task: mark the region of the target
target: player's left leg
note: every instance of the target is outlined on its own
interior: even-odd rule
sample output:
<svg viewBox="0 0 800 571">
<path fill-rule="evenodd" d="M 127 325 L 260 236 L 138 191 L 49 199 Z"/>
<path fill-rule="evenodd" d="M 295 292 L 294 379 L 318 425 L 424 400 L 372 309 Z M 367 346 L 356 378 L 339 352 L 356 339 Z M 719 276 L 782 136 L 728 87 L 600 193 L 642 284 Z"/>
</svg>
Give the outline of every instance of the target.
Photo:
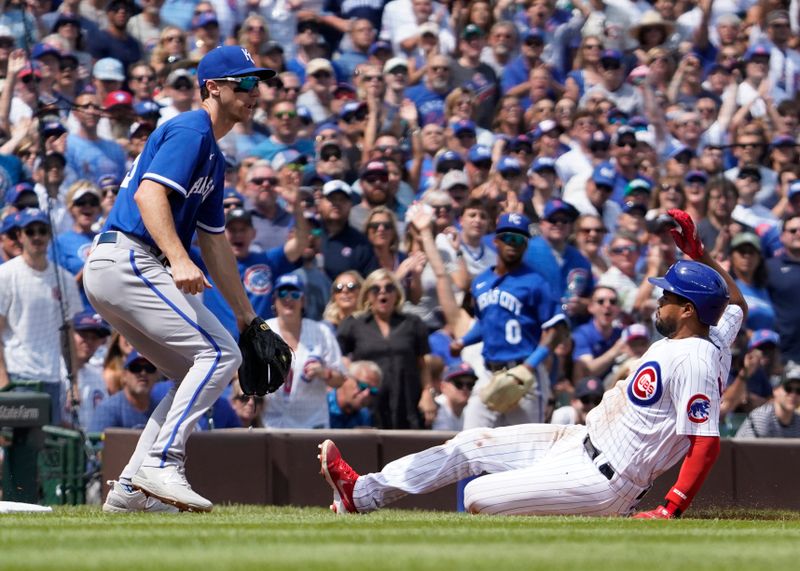
<svg viewBox="0 0 800 571">
<path fill-rule="evenodd" d="M 580 427 L 555 445 L 541 458 L 524 468 L 484 476 L 470 482 L 465 488 L 464 497 L 465 508 L 472 513 L 500 515 L 557 515 L 561 514 L 602 516 L 623 514 L 629 510 L 633 500 L 618 493 L 589 457 L 583 446 L 585 427 Z"/>
</svg>

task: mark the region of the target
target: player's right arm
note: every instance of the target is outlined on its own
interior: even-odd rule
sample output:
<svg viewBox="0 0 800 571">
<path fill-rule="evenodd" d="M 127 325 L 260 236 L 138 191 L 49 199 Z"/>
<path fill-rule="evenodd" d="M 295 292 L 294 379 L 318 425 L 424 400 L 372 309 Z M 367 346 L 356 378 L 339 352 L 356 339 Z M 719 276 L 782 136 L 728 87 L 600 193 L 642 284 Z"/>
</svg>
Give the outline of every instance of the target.
<svg viewBox="0 0 800 571">
<path fill-rule="evenodd" d="M 738 306 L 742 309 L 743 315 L 742 323 L 747 320 L 748 307 L 745 298 L 738 286 L 730 274 L 721 267 L 711 256 L 708 251 L 704 251 L 703 256 L 698 261 L 710 267 L 719 273 L 725 281 L 729 292 L 730 297 L 729 304 Z"/>
<path fill-rule="evenodd" d="M 198 293 L 211 286 L 200 269 L 193 263 L 178 236 L 167 195 L 173 191 L 166 186 L 149 179 L 143 179 L 134 195 L 134 199 L 139 209 L 144 225 L 156 244 L 166 256 L 170 263 L 172 276 L 177 287 L 185 293 L 192 295 Z"/>
</svg>

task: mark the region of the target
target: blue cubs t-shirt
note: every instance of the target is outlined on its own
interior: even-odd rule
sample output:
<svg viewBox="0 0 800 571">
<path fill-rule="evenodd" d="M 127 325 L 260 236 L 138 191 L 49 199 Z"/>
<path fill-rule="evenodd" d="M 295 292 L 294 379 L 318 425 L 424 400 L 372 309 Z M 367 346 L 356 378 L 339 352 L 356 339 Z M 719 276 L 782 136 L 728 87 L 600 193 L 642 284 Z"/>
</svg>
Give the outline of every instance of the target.
<svg viewBox="0 0 800 571">
<path fill-rule="evenodd" d="M 224 213 L 222 203 L 224 184 L 225 161 L 222 153 L 215 140 L 209 115 L 203 109 L 183 113 L 165 123 L 151 134 L 141 154 L 136 159 L 121 185 L 118 197 L 103 230 L 118 230 L 135 237 L 153 246 L 157 246 L 146 228 L 134 199 L 134 194 L 143 180 L 152 180 L 171 189 L 168 198 L 177 234 L 188 252 L 196 227 L 213 234 L 224 232 Z"/>
</svg>

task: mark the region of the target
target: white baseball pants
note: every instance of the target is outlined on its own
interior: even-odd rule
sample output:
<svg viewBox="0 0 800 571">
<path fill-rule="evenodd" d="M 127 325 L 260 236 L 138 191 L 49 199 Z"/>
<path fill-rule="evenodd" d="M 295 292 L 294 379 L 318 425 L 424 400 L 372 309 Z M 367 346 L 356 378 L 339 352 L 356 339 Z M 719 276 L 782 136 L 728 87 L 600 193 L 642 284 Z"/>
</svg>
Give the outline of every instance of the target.
<svg viewBox="0 0 800 571">
<path fill-rule="evenodd" d="M 118 232 L 118 243 L 98 244 L 89 255 L 84 270 L 84 286 L 88 297 L 94 308 L 144 356 L 177 384 L 158 405 L 142 433 L 133 456 L 120 477 L 124 481 L 129 480 L 141 466 L 184 465 L 186 441 L 197 421 L 216 400 L 230 382 L 241 361 L 240 350 L 231 336 L 197 296 L 189 296 L 178 290 L 169 272 L 146 247 Z"/>
<path fill-rule="evenodd" d="M 566 514 L 603 516 L 630 513 L 638 502 L 637 497 L 643 490 L 620 481 L 617 474 L 610 481 L 596 467 L 605 462 L 602 454 L 592 461 L 582 444 L 587 434 L 585 426 L 560 426 L 544 424 L 530 424 L 493 429 L 479 428 L 462 432 L 446 443 L 399 459 L 386 465 L 381 472 L 363 475 L 357 480 L 354 490 L 354 502 L 359 512 L 370 512 L 410 494 L 426 493 L 467 477 L 489 473 L 472 481 L 465 487 L 464 502 L 466 509 L 473 513 L 516 515 L 543 515 Z"/>
</svg>

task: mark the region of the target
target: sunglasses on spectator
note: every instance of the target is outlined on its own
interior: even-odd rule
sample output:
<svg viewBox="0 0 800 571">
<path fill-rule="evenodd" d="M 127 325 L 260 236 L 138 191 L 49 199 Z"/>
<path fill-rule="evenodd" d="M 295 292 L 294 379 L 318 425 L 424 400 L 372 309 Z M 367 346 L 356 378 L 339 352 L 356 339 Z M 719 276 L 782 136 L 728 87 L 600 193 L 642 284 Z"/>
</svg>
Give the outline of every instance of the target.
<svg viewBox="0 0 800 571">
<path fill-rule="evenodd" d="M 224 209 L 241 208 L 245 207 L 244 206 L 243 202 L 238 200 L 233 200 L 231 201 L 223 201 L 223 205 Z"/>
<path fill-rule="evenodd" d="M 282 91 L 287 92 L 292 92 L 299 93 L 300 91 L 300 87 L 298 86 L 285 86 L 281 87 Z"/>
<path fill-rule="evenodd" d="M 313 77 L 318 80 L 320 80 L 329 79 L 333 77 L 331 73 L 328 71 L 321 70 L 311 74 L 311 77 Z"/>
<path fill-rule="evenodd" d="M 391 222 L 372 222 L 368 224 L 367 228 L 370 230 L 391 230 L 392 226 Z"/>
<path fill-rule="evenodd" d="M 600 227 L 593 227 L 589 228 L 580 228 L 579 231 L 580 233 L 587 234 L 595 233 L 603 235 L 607 233 L 607 229 Z"/>
<path fill-rule="evenodd" d="M 372 175 L 365 176 L 362 180 L 368 183 L 373 184 L 379 182 L 388 182 L 388 175 L 376 174 L 370 174 Z"/>
<path fill-rule="evenodd" d="M 490 160 L 480 160 L 482 161 L 473 162 L 472 165 L 476 168 L 480 170 L 486 170 L 490 169 L 492 165 L 492 161 Z"/>
<path fill-rule="evenodd" d="M 371 286 L 368 290 L 368 293 L 372 295 L 378 295 L 382 293 L 389 294 L 397 293 L 397 289 L 395 285 L 390 283 L 383 286 L 375 285 Z"/>
<path fill-rule="evenodd" d="M 400 152 L 400 147 L 393 145 L 380 145 L 375 147 L 375 150 L 380 153 L 386 155 L 392 154 Z"/>
<path fill-rule="evenodd" d="M 78 65 L 74 63 L 63 63 L 59 65 L 60 72 L 61 71 L 73 71 L 77 70 Z"/>
<path fill-rule="evenodd" d="M 543 46 L 544 44 L 543 40 L 542 40 L 538 38 L 529 38 L 524 42 L 526 46 L 532 47 Z"/>
<path fill-rule="evenodd" d="M 175 81 L 175 82 L 171 87 L 174 89 L 181 91 L 190 90 L 194 87 L 190 80 L 182 78 Z M 234 91 L 238 91 L 235 88 Z"/>
<path fill-rule="evenodd" d="M 235 396 L 235 400 L 241 403 L 248 403 L 252 401 L 256 406 L 261 405 L 264 403 L 265 398 L 262 396 L 250 395 L 252 396 L 243 395 Z"/>
<path fill-rule="evenodd" d="M 346 290 L 350 292 L 355 290 L 360 289 L 360 285 L 356 282 L 349 282 L 345 283 L 339 283 L 335 284 L 333 289 L 335 293 L 340 293 Z"/>
<path fill-rule="evenodd" d="M 364 80 L 364 81 L 370 82 L 368 81 L 383 81 L 383 76 L 381 75 L 367 75 L 363 76 Z"/>
<path fill-rule="evenodd" d="M 793 235 L 799 233 L 800 233 L 800 228 L 785 228 L 784 231 L 788 233 Z"/>
<path fill-rule="evenodd" d="M 503 243 L 510 246 L 515 248 L 520 247 L 527 245 L 528 238 L 521 234 L 510 232 L 504 232 L 497 235 L 497 239 Z"/>
<path fill-rule="evenodd" d="M 163 38 L 164 43 L 165 42 L 178 42 L 183 41 L 183 37 L 180 35 L 175 35 L 171 36 L 168 36 Z"/>
<path fill-rule="evenodd" d="M 627 125 L 628 121 L 629 120 L 625 117 L 619 116 L 616 116 L 609 118 L 609 123 L 612 125 Z M 622 144 L 618 145 L 622 147 Z"/>
<path fill-rule="evenodd" d="M 637 142 L 634 138 L 633 140 L 630 139 L 622 141 L 619 141 L 616 146 L 619 148 L 622 148 L 627 147 L 635 149 L 637 146 Z M 680 154 L 679 157 L 681 156 Z"/>
<path fill-rule="evenodd" d="M 617 298 L 598 298 L 594 300 L 594 302 L 599 305 L 610 305 L 614 306 L 618 304 L 618 302 Z"/>
<path fill-rule="evenodd" d="M 512 180 L 517 178 L 521 176 L 521 172 L 515 171 L 505 171 L 500 173 L 501 177 L 505 180 Z"/>
<path fill-rule="evenodd" d="M 367 110 L 363 109 L 353 113 L 348 114 L 343 117 L 343 121 L 349 124 L 357 121 L 361 121 L 365 120 L 368 114 Z"/>
<path fill-rule="evenodd" d="M 297 301 L 303 297 L 303 292 L 293 289 L 284 288 L 277 291 L 277 297 L 283 300 L 287 298 Z"/>
<path fill-rule="evenodd" d="M 366 390 L 369 390 L 370 395 L 376 396 L 379 392 L 379 388 L 371 385 L 369 383 L 356 379 L 355 379 L 358 386 L 359 392 Z"/>
<path fill-rule="evenodd" d="M 610 148 L 610 144 L 606 142 L 600 143 L 596 143 L 592 142 L 589 146 L 590 151 L 594 153 L 601 152 L 607 152 Z"/>
<path fill-rule="evenodd" d="M 281 120 L 284 119 L 292 119 L 297 117 L 298 115 L 296 111 L 279 111 L 274 113 L 274 117 Z"/>
<path fill-rule="evenodd" d="M 265 28 L 262 26 L 248 26 L 246 31 L 253 32 L 255 31 L 260 32 L 264 32 Z"/>
<path fill-rule="evenodd" d="M 638 248 L 634 246 L 619 246 L 615 247 L 611 247 L 609 251 L 613 254 L 619 255 L 624 254 L 631 254 L 638 251 Z"/>
<path fill-rule="evenodd" d="M 554 217 L 546 220 L 548 222 L 553 225 L 566 225 L 570 224 L 574 221 L 573 220 L 569 218 L 558 217 Z"/>
<path fill-rule="evenodd" d="M 156 80 L 156 76 L 154 75 L 140 75 L 138 76 L 132 76 L 131 79 L 134 80 L 142 82 L 152 82 Z"/>
<path fill-rule="evenodd" d="M 606 60 L 601 62 L 602 67 L 607 70 L 619 70 L 621 67 L 621 62 L 614 60 Z"/>
<path fill-rule="evenodd" d="M 100 203 L 99 199 L 95 197 L 87 197 L 85 198 L 81 198 L 73 202 L 73 206 L 82 207 L 86 206 L 93 207 L 99 207 Z"/>
<path fill-rule="evenodd" d="M 250 180 L 250 184 L 251 183 L 257 186 L 261 186 L 265 184 L 272 186 L 278 185 L 278 179 L 274 177 L 257 177 Z"/>
<path fill-rule="evenodd" d="M 147 363 L 133 363 L 127 368 L 131 373 L 136 374 L 143 372 L 147 374 L 152 374 L 156 373 L 157 369 L 154 365 Z"/>
<path fill-rule="evenodd" d="M 595 406 L 599 405 L 602 399 L 602 396 L 585 396 L 580 398 L 581 403 L 586 406 L 590 405 Z"/>
<path fill-rule="evenodd" d="M 331 160 L 331 159 L 338 160 L 342 158 L 342 152 L 337 149 L 328 149 L 320 153 L 320 157 L 323 162 L 327 162 Z"/>
<path fill-rule="evenodd" d="M 449 380 L 448 382 L 454 386 L 458 390 L 467 390 L 471 391 L 474 387 L 475 383 L 474 381 L 469 381 Z"/>
<path fill-rule="evenodd" d="M 34 75 L 30 74 L 22 78 L 22 82 L 27 85 L 31 83 L 36 83 L 40 82 L 40 78 Z"/>
<path fill-rule="evenodd" d="M 0 48 L 12 48 L 15 44 L 14 40 L 11 38 L 2 38 L 4 39 L 0 39 Z"/>
<path fill-rule="evenodd" d="M 43 236 L 48 236 L 50 233 L 50 228 L 46 226 L 42 225 L 37 225 L 35 226 L 30 226 L 23 229 L 24 234 L 28 237 Z"/>
</svg>

